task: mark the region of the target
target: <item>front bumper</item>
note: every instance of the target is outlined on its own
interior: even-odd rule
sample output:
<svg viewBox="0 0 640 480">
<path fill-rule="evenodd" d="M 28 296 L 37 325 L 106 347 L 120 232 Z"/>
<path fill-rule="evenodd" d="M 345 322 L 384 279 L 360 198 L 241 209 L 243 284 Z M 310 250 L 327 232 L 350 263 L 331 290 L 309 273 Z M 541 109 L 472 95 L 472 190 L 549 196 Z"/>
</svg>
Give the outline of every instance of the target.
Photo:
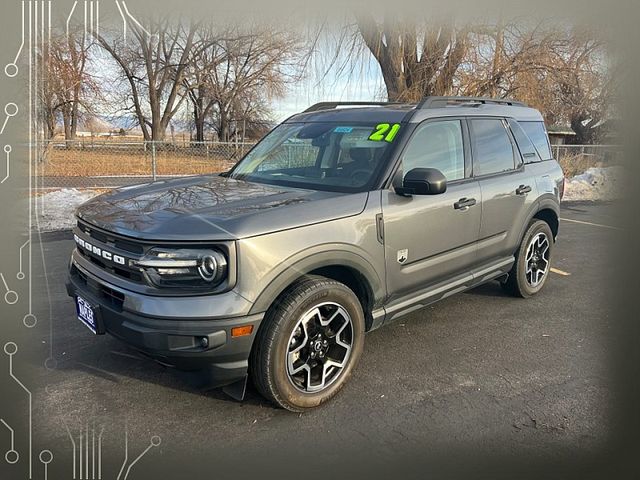
<svg viewBox="0 0 640 480">
<path fill-rule="evenodd" d="M 176 300 L 181 304 L 180 313 L 176 315 L 176 308 L 170 308 L 171 316 L 151 316 L 135 309 L 139 305 L 148 306 L 156 298 L 127 291 L 106 282 L 82 266 L 78 258 L 73 256 L 70 265 L 69 277 L 66 285 L 68 294 L 73 297 L 80 295 L 99 309 L 99 315 L 106 331 L 146 355 L 163 364 L 183 370 L 198 371 L 206 376 L 206 387 L 216 387 L 226 385 L 246 378 L 251 347 L 264 313 L 229 317 L 213 315 L 208 318 L 194 317 L 192 310 L 188 308 L 188 298 L 182 297 Z M 231 328 L 250 324 L 254 327 L 251 335 L 232 338 Z M 171 302 L 173 297 L 158 298 L 159 303 Z M 209 304 L 215 304 L 217 296 L 209 296 Z M 194 303 L 202 302 L 201 296 Z"/>
</svg>

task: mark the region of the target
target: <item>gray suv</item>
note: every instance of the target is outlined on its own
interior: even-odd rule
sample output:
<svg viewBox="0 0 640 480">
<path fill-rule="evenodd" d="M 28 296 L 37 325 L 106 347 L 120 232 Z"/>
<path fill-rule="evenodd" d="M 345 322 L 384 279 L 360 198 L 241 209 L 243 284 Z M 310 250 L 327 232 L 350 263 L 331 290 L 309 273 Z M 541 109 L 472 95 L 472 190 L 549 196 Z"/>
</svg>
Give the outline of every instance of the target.
<svg viewBox="0 0 640 480">
<path fill-rule="evenodd" d="M 563 172 L 552 156 L 541 113 L 516 101 L 461 97 L 429 97 L 417 104 L 373 103 L 321 103 L 291 117 L 271 131 L 228 173 L 162 181 L 119 189 L 91 200 L 78 209 L 67 291 L 76 301 L 78 318 L 95 334 L 109 333 L 165 365 L 198 372 L 210 387 L 221 386 L 232 398 L 243 399 L 249 375 L 260 392 L 277 405 L 296 412 L 318 406 L 335 395 L 351 375 L 362 352 L 365 333 L 445 297 L 496 279 L 514 296 L 528 297 L 540 291 L 549 276 L 551 255 L 559 226 L 559 206 L 564 184 Z"/>
</svg>

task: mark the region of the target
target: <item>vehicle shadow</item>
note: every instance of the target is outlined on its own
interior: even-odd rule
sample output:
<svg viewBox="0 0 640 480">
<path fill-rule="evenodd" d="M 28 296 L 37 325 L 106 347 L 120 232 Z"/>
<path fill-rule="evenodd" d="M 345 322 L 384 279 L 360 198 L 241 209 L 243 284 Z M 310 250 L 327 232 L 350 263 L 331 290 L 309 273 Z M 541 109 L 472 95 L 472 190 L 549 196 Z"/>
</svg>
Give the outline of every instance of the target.
<svg viewBox="0 0 640 480">
<path fill-rule="evenodd" d="M 116 339 L 106 335 L 97 339 L 99 344 L 91 348 L 76 349 L 73 356 L 65 359 L 56 361 L 54 367 L 49 373 L 60 377 L 61 381 L 77 376 L 80 371 L 95 378 L 96 382 L 105 382 L 113 383 L 114 387 L 122 382 L 122 376 L 144 383 L 154 384 L 164 388 L 168 388 L 189 394 L 196 395 L 233 406 L 250 405 L 275 409 L 275 407 L 261 396 L 253 386 L 249 379 L 244 400 L 240 402 L 225 394 L 221 388 L 208 388 L 206 378 L 194 372 L 184 372 L 171 367 L 160 364 L 136 350 L 129 347 Z"/>
<path fill-rule="evenodd" d="M 492 281 L 471 289 L 464 292 L 464 295 L 476 296 L 491 297 L 511 297 L 508 293 L 504 291 L 498 281 Z"/>
</svg>

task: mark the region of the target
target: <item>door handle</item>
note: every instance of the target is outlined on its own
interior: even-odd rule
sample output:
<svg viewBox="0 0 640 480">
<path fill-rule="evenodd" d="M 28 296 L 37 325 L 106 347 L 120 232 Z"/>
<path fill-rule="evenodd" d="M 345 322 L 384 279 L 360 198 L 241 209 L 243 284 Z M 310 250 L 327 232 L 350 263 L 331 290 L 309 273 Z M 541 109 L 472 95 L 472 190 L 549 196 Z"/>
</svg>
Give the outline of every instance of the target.
<svg viewBox="0 0 640 480">
<path fill-rule="evenodd" d="M 469 198 L 463 197 L 465 198 L 462 198 L 458 201 L 454 203 L 454 209 L 460 210 L 465 209 L 463 210 L 469 209 L 467 208 L 473 206 L 477 203 L 475 198 Z"/>
<path fill-rule="evenodd" d="M 515 189 L 517 190 L 515 191 L 516 195 L 524 195 L 530 192 L 531 192 L 531 187 L 528 185 L 521 185 Z"/>
</svg>

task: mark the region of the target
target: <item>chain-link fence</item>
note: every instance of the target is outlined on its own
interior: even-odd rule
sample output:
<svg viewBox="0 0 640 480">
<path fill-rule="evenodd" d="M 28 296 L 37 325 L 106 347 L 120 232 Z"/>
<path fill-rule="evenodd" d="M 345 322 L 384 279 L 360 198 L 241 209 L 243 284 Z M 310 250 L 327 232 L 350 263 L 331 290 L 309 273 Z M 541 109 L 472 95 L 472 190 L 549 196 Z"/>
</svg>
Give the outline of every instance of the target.
<svg viewBox="0 0 640 480">
<path fill-rule="evenodd" d="M 93 139 L 80 139 L 72 141 L 50 141 L 43 148 L 43 163 L 38 170 L 38 186 L 45 189 L 56 188 L 89 188 L 102 187 L 107 188 L 145 182 L 151 180 L 181 176 L 221 172 L 229 169 L 253 147 L 254 143 L 228 142 L 179 142 L 133 141 L 125 139 L 98 140 Z"/>
<path fill-rule="evenodd" d="M 552 150 L 555 158 L 559 159 L 565 157 L 574 157 L 578 156 L 591 158 L 598 162 L 611 165 L 621 163 L 622 151 L 620 145 L 552 145 Z"/>
<path fill-rule="evenodd" d="M 622 164 L 623 156 L 623 152 L 620 145 L 552 145 L 552 150 L 554 157 L 558 160 L 562 167 L 566 177 L 570 177 L 585 172 L 588 168 L 597 167 L 607 167 Z"/>
<path fill-rule="evenodd" d="M 39 176 L 37 180 L 38 187 L 44 189 L 71 188 L 109 188 L 146 182 L 151 180 L 181 176 L 221 172 L 229 169 L 253 147 L 254 143 L 230 142 L 195 142 L 187 140 L 168 142 L 157 142 L 114 137 L 109 139 L 83 138 L 74 141 L 54 140 L 46 143 L 42 153 L 43 162 L 37 172 Z M 572 176 L 594 166 L 609 166 L 619 164 L 622 159 L 622 149 L 616 145 L 552 145 L 554 157 L 559 160 L 567 176 Z M 292 145 L 281 151 L 280 159 L 283 165 L 293 165 L 306 164 L 311 151 L 304 145 Z"/>
</svg>

